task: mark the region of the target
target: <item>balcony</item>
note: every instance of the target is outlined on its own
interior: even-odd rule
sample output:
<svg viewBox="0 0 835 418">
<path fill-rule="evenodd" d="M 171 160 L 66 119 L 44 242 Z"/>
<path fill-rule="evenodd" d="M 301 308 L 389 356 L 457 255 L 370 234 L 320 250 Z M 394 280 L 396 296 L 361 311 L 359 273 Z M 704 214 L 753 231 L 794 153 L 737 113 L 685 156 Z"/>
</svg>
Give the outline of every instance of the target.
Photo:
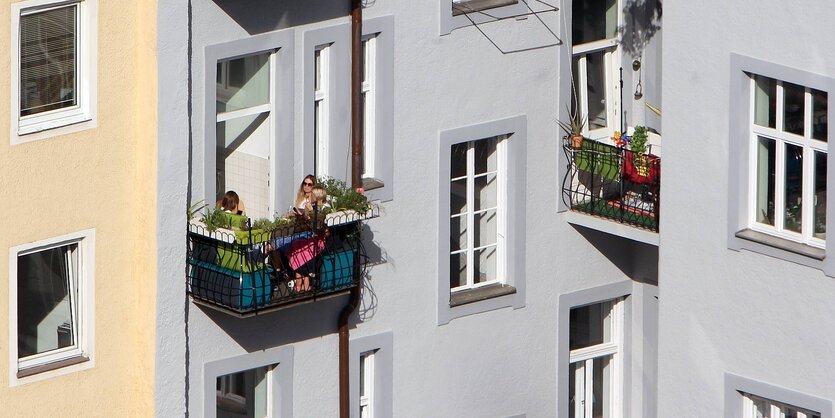
<svg viewBox="0 0 835 418">
<path fill-rule="evenodd" d="M 195 221 L 190 222 L 188 227 L 187 292 L 195 303 L 219 310 L 240 317 L 245 317 L 298 304 L 348 293 L 353 288 L 359 285 L 367 262 L 360 236 L 363 221 L 378 216 L 380 209 L 374 208 L 367 213 L 345 212 L 320 216 L 320 221 L 304 225 L 291 225 L 272 231 L 259 230 L 235 231 L 224 229 L 209 230 L 206 226 Z"/>
<path fill-rule="evenodd" d="M 568 141 L 564 139 L 563 148 L 570 166 L 563 181 L 563 201 L 573 211 L 631 227 L 622 234 L 616 233 L 640 241 L 657 244 L 660 208 L 660 157 L 650 154 L 643 156 L 636 156 L 629 150 L 587 139 L 583 143 L 579 149 L 571 147 Z M 647 232 L 653 235 L 648 237 Z"/>
</svg>

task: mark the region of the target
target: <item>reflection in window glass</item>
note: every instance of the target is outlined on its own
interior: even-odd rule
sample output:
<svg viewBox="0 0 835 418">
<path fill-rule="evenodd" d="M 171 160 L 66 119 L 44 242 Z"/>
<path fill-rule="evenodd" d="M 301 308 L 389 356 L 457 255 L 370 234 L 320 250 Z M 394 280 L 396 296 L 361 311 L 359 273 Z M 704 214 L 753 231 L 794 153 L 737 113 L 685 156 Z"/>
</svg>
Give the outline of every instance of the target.
<svg viewBox="0 0 835 418">
<path fill-rule="evenodd" d="M 216 409 L 218 418 L 256 418 L 267 417 L 269 413 L 268 399 L 269 387 L 269 377 L 276 365 L 272 365 L 221 376 L 216 379 Z"/>
<path fill-rule="evenodd" d="M 767 77 L 759 76 L 755 76 L 755 108 L 754 122 L 758 125 L 772 128 L 776 128 L 776 80 Z"/>
<path fill-rule="evenodd" d="M 270 83 L 269 57 L 271 53 L 263 53 L 244 57 L 218 62 L 217 101 L 217 112 L 221 113 L 248 108 L 269 103 Z"/>
<path fill-rule="evenodd" d="M 805 117 L 805 112 L 804 95 L 805 89 L 801 86 L 789 83 L 783 83 L 784 109 L 783 131 L 799 135 L 804 135 Z"/>
<path fill-rule="evenodd" d="M 499 239 L 503 210 L 500 204 L 500 191 L 501 183 L 500 160 L 503 136 L 455 144 L 451 146 L 450 167 L 450 284 L 452 290 L 466 289 L 481 284 L 501 282 L 499 261 L 501 252 Z"/>
<path fill-rule="evenodd" d="M 77 105 L 77 57 L 78 49 L 77 18 L 78 4 L 22 15 L 20 21 L 20 117 L 73 106 Z"/>
<path fill-rule="evenodd" d="M 606 75 L 605 60 L 606 51 L 599 51 L 585 55 L 586 59 L 587 84 L 586 89 L 588 101 L 588 117 L 589 129 L 605 128 L 607 125 L 606 82 Z"/>
<path fill-rule="evenodd" d="M 784 229 L 800 233 L 802 228 L 803 202 L 803 151 L 801 147 L 789 144 L 787 143 L 785 153 L 785 177 L 784 182 L 785 186 L 784 195 L 785 206 Z"/>
<path fill-rule="evenodd" d="M 814 185 L 815 183 L 814 208 L 814 237 L 820 239 L 826 240 L 826 213 L 827 199 L 826 186 L 827 164 L 827 154 L 822 152 L 815 152 Z"/>
<path fill-rule="evenodd" d="M 18 340 L 18 359 L 77 345 L 77 317 L 76 313 L 77 295 L 77 273 L 78 261 L 77 254 L 78 244 L 72 244 L 18 256 L 17 294 Z"/>
<path fill-rule="evenodd" d="M 812 90 L 813 105 L 812 112 L 812 138 L 824 141 L 828 141 L 828 128 L 827 103 L 828 97 L 827 93 L 815 90 Z"/>
<path fill-rule="evenodd" d="M 572 3 L 572 41 L 574 45 L 601 40 L 615 38 L 617 34 L 617 0 L 574 0 Z"/>
<path fill-rule="evenodd" d="M 775 187 L 775 164 L 776 160 L 775 141 L 763 137 L 759 137 L 757 152 L 757 193 L 756 216 L 757 222 L 770 225 L 774 225 L 774 219 L 775 197 L 774 193 Z"/>
<path fill-rule="evenodd" d="M 611 341 L 611 321 L 612 301 L 575 308 L 570 311 L 570 332 L 569 341 L 570 349 L 574 350 Z"/>
</svg>

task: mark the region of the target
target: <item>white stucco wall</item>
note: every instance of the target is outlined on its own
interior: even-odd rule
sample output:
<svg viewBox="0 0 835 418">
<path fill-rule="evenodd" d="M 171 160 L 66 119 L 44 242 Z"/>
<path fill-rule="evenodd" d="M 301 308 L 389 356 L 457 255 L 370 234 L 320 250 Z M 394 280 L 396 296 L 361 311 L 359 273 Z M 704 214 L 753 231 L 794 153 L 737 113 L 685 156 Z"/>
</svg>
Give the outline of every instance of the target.
<svg viewBox="0 0 835 418">
<path fill-rule="evenodd" d="M 835 358 L 829 349 L 835 342 L 832 332 L 835 290 L 835 281 L 818 270 L 744 250 L 738 252 L 728 249 L 728 202 L 737 198 L 728 194 L 729 175 L 735 171 L 728 159 L 729 141 L 744 141 L 748 138 L 729 137 L 731 115 L 748 111 L 729 109 L 730 54 L 738 54 L 824 76 L 835 77 L 835 56 L 830 52 L 835 33 L 829 30 L 835 11 L 827 1 L 798 4 L 768 0 L 735 2 L 712 1 L 695 6 L 679 2 L 664 2 L 664 124 L 663 211 L 660 254 L 661 292 L 659 367 L 660 373 L 659 416 L 724 416 L 725 372 L 831 400 L 835 387 L 830 371 L 835 368 Z"/>
<path fill-rule="evenodd" d="M 631 274 L 655 283 L 655 269 L 641 264 L 656 262 L 655 248 L 568 224 L 557 208 L 562 178 L 557 166 L 562 154 L 555 117 L 568 99 L 560 96 L 559 86 L 568 86 L 559 69 L 571 54 L 562 46 L 502 56 L 475 28 L 461 28 L 439 37 L 437 3 L 378 2 L 365 9 L 366 19 L 393 14 L 395 22 L 394 75 L 394 157 L 393 200 L 383 204 L 383 216 L 368 222 L 374 252 L 382 253 L 383 263 L 373 267 L 352 339 L 391 331 L 393 338 L 393 416 L 557 416 L 558 406 L 567 412 L 565 400 L 557 400 L 559 295 L 628 280 Z M 437 319 L 437 280 L 449 280 L 437 268 L 438 231 L 438 198 L 438 132 L 524 114 L 527 121 L 525 171 L 526 183 L 508 186 L 523 189 L 525 241 L 518 262 L 524 264 L 526 292 L 524 308 L 506 308 L 463 317 L 439 326 Z M 338 415 L 336 320 L 345 298 L 322 301 L 247 319 L 237 319 L 187 303 L 184 308 L 184 230 L 160 227 L 176 259 L 165 268 L 161 259 L 158 320 L 162 328 L 157 346 L 173 348 L 166 355 L 167 360 L 188 359 L 187 366 L 175 365 L 157 375 L 158 416 L 177 415 L 187 405 L 190 413 L 199 416 L 203 409 L 202 374 L 206 363 L 282 346 L 293 346 L 293 413 L 297 417 Z M 303 30 L 346 22 L 344 4 L 331 1 L 250 2 L 247 10 L 234 1 L 193 0 L 192 5 L 192 156 L 191 175 L 192 195 L 202 199 L 204 141 L 203 56 L 206 46 L 268 32 L 276 28 L 295 27 L 296 47 L 304 45 Z M 651 411 L 655 393 L 649 388 L 654 380 L 654 364 L 632 368 L 628 415 L 641 416 Z M 631 346 L 654 345 L 654 285 L 647 286 L 636 303 Z M 175 143 L 167 145 L 182 165 L 170 165 L 167 172 L 180 178 L 186 168 L 185 115 L 177 112 L 166 125 L 178 132 Z M 296 62 L 295 113 L 302 116 L 303 93 Z M 289 184 L 296 186 L 303 172 L 297 149 Z M 295 118 L 294 142 L 305 134 L 300 117 Z M 170 84 L 182 83 L 182 72 L 168 74 Z M 172 21 L 167 29 L 179 37 L 185 35 Z M 173 204 L 182 204 L 186 194 L 179 189 Z M 182 65 L 181 51 L 170 51 L 172 59 Z M 169 6 L 184 19 L 185 8 Z M 177 95 L 169 104 L 182 103 L 186 96 Z M 176 388 L 189 381 L 187 393 Z"/>
</svg>

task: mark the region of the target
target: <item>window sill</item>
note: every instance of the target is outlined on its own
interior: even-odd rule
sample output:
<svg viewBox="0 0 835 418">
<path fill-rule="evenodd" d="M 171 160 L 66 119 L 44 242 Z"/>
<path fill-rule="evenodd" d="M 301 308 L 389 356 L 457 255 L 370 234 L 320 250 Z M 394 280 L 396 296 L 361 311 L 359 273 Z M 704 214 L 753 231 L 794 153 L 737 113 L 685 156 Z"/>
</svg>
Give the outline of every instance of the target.
<svg viewBox="0 0 835 418">
<path fill-rule="evenodd" d="M 80 356 L 69 358 L 62 360 L 48 363 L 24 369 L 18 371 L 16 377 L 20 379 L 41 373 L 58 369 L 90 361 L 88 357 L 81 355 Z"/>
<path fill-rule="evenodd" d="M 452 293 L 449 302 L 450 307 L 454 307 L 485 300 L 513 294 L 516 294 L 516 288 L 509 285 L 501 284 L 499 285 L 487 286 L 480 288 Z"/>
<path fill-rule="evenodd" d="M 738 232 L 734 235 L 738 238 L 757 243 L 817 260 L 823 260 L 825 257 L 825 250 L 815 247 L 781 238 L 749 229 L 745 229 Z"/>
<path fill-rule="evenodd" d="M 385 185 L 383 181 L 375 178 L 362 178 L 362 186 L 365 191 L 368 191 L 378 189 L 384 187 Z"/>
</svg>

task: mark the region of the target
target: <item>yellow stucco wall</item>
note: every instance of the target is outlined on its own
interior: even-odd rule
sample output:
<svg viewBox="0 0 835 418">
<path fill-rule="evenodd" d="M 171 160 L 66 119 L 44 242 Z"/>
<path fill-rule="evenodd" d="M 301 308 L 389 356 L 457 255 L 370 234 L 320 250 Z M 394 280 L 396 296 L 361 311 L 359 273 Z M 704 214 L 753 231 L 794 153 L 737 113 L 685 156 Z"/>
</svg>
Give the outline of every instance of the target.
<svg viewBox="0 0 835 418">
<path fill-rule="evenodd" d="M 8 136 L 11 121 L 10 106 L 11 0 L 0 0 L 0 74 L 0 118 L 0 162 L 0 189 L 8 208 L 0 218 L 0 306 L 0 412 L 1 416 L 76 416 L 81 417 L 152 416 L 156 277 L 155 243 L 157 103 L 156 22 L 156 0 L 98 0 L 97 97 L 97 128 L 52 138 L 11 146 Z M 9 340 L 9 279 L 9 248 L 91 228 L 96 230 L 95 257 L 95 368 L 13 387 L 9 387 L 9 346 L 18 342 Z"/>
</svg>

